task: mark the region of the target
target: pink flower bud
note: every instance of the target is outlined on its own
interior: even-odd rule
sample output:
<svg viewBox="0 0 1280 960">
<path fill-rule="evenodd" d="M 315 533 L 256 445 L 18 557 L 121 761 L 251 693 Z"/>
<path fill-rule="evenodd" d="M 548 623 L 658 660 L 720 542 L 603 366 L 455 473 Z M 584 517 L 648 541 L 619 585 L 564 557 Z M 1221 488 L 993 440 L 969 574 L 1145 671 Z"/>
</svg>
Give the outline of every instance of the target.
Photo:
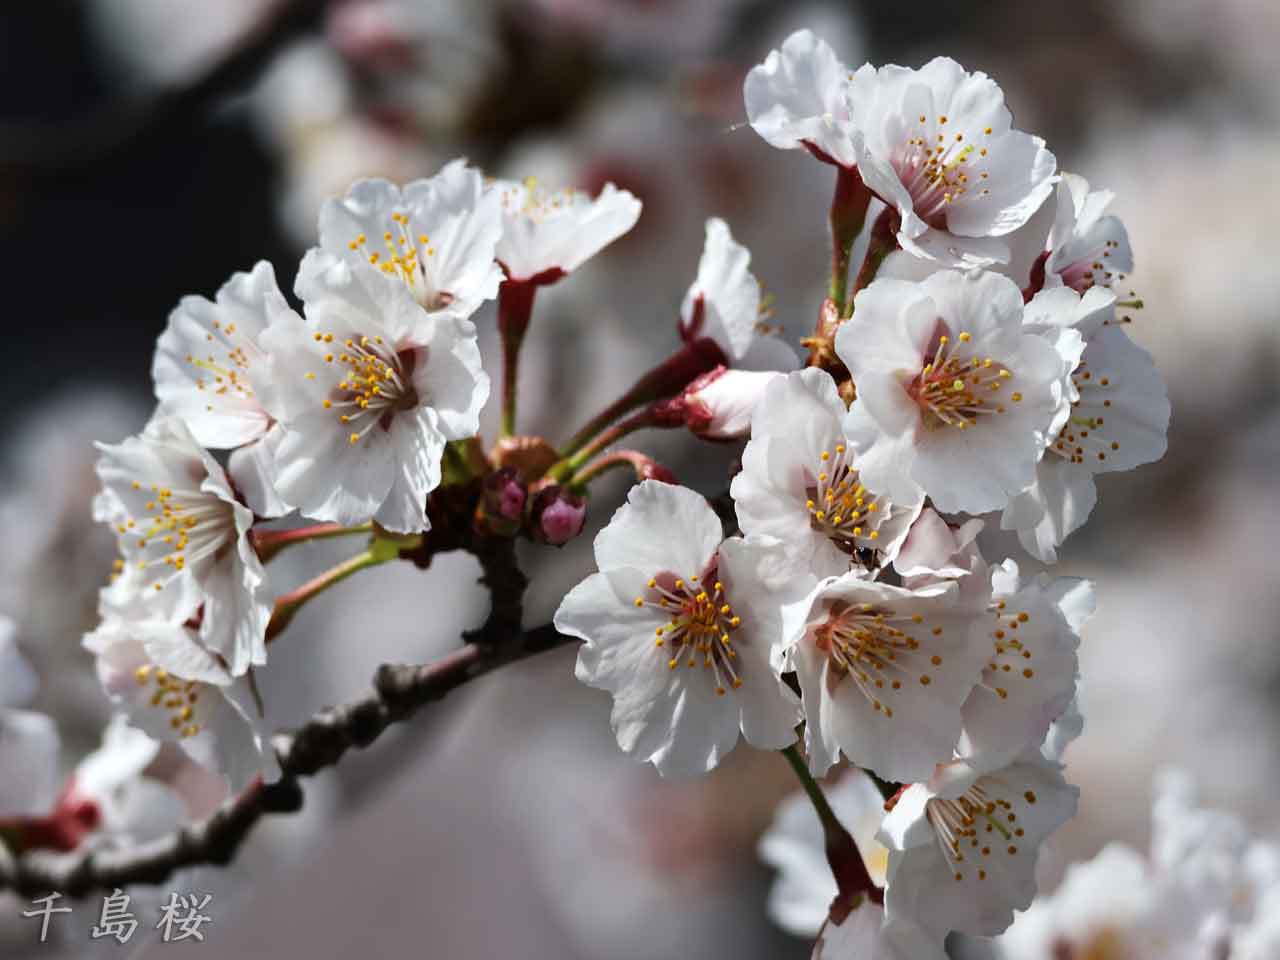
<svg viewBox="0 0 1280 960">
<path fill-rule="evenodd" d="M 552 485 L 539 492 L 533 503 L 530 526 L 534 540 L 556 546 L 562 545 L 581 533 L 586 515 L 586 499 L 559 485 Z"/>
</svg>

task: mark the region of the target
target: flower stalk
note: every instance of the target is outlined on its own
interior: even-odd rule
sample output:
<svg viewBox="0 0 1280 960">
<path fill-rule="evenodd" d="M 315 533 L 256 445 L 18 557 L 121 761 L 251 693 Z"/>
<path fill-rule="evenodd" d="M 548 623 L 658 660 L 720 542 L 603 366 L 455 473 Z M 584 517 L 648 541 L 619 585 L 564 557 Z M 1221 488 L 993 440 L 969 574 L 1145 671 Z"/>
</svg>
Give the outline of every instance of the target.
<svg viewBox="0 0 1280 960">
<path fill-rule="evenodd" d="M 530 281 L 506 280 L 500 285 L 497 308 L 498 329 L 501 337 L 503 354 L 503 372 L 501 422 L 501 436 L 514 435 L 517 410 L 518 368 L 520 351 L 531 317 L 537 285 Z"/>
<path fill-rule="evenodd" d="M 403 551 L 415 548 L 421 544 L 423 536 L 398 537 L 376 534 L 367 549 L 322 573 L 293 591 L 277 598 L 266 632 L 266 643 L 270 642 L 287 628 L 299 609 L 313 598 L 360 571 L 398 558 Z"/>
<path fill-rule="evenodd" d="M 565 476 L 569 469 L 567 461 L 619 418 L 644 404 L 674 396 L 679 393 L 695 378 L 726 362 L 723 352 L 710 338 L 697 338 L 686 344 L 679 350 L 640 377 L 631 388 L 580 429 L 561 449 L 562 459 L 550 472 L 552 476 Z"/>
<path fill-rule="evenodd" d="M 333 523 L 322 523 L 292 529 L 271 531 L 255 530 L 252 535 L 253 544 L 261 562 L 267 563 L 287 547 L 299 543 L 371 533 L 372 523 L 349 526 Z"/>
<path fill-rule="evenodd" d="M 832 258 L 829 294 L 832 300 L 843 309 L 845 303 L 852 246 L 863 227 L 872 194 L 864 183 L 857 169 L 840 166 L 837 170 L 837 178 L 829 214 L 829 221 L 832 240 Z"/>
</svg>

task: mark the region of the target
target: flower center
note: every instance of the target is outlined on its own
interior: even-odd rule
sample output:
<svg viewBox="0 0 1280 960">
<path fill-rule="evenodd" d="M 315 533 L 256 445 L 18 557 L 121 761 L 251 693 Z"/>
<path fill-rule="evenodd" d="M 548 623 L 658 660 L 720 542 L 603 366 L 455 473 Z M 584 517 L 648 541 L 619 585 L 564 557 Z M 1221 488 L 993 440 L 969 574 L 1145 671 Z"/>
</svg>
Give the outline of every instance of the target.
<svg viewBox="0 0 1280 960">
<path fill-rule="evenodd" d="M 224 398 L 229 396 L 234 399 L 249 400 L 254 397 L 254 392 L 245 376 L 250 367 L 250 357 L 242 345 L 231 341 L 237 330 L 236 323 L 223 324 L 219 319 L 213 319 L 210 326 L 218 333 L 205 333 L 205 340 L 223 355 L 220 361 L 214 352 L 201 357 L 189 352 L 185 358 L 187 363 L 203 373 L 194 381 L 198 390 L 207 391 Z"/>
<path fill-rule="evenodd" d="M 1119 244 L 1117 240 L 1105 240 L 1101 246 L 1096 245 L 1086 250 L 1073 250 L 1075 259 L 1057 271 L 1064 284 L 1082 294 L 1095 285 L 1100 285 L 1110 288 L 1113 284 L 1124 280 L 1125 276 L 1117 271 L 1109 270 L 1106 260 Z"/>
<path fill-rule="evenodd" d="M 993 692 L 1003 701 L 1010 695 L 1005 685 L 1009 678 L 1020 676 L 1029 680 L 1036 675 L 1029 663 L 1033 657 L 1033 652 L 1019 636 L 1019 628 L 1030 621 L 1030 615 L 1026 611 L 1008 612 L 1006 600 L 996 602 L 991 611 L 996 620 L 996 627 L 992 633 L 994 651 L 979 685 Z"/>
<path fill-rule="evenodd" d="M 980 415 L 1005 413 L 1006 408 L 999 393 L 1014 376 L 1008 369 L 990 357 L 980 357 L 971 353 L 967 345 L 972 342 L 972 336 L 962 330 L 953 341 L 947 334 L 936 334 L 937 349 L 930 351 L 922 370 L 906 384 L 906 390 L 921 409 L 924 428 L 930 431 L 948 426 L 963 429 L 973 426 Z M 1022 394 L 1014 390 L 1009 397 L 1012 402 L 1021 402 Z"/>
<path fill-rule="evenodd" d="M 382 234 L 384 251 L 370 250 L 367 234 L 361 233 L 348 243 L 348 248 L 353 251 L 365 250 L 366 260 L 385 274 L 399 278 L 407 285 L 414 296 L 427 310 L 438 310 L 448 306 L 455 299 L 451 293 L 435 289 L 426 264 L 437 254 L 428 235 L 420 232 L 415 236 L 410 225 L 410 218 L 406 213 L 394 212 L 390 216 L 391 222 Z"/>
<path fill-rule="evenodd" d="M 156 591 L 192 563 L 222 551 L 237 535 L 233 505 L 203 492 L 183 491 L 152 485 L 150 498 L 145 502 L 143 517 L 129 517 L 117 524 L 117 532 L 123 536 L 137 535 L 135 546 L 139 554 L 137 569 L 145 570 L 159 566 L 170 569 L 157 571 L 163 579 L 153 580 Z M 135 491 L 142 491 L 142 482 L 135 481 L 131 484 Z"/>
<path fill-rule="evenodd" d="M 933 798 L 926 803 L 926 815 L 956 881 L 965 880 L 966 870 L 972 870 L 978 880 L 987 880 L 992 855 L 1014 857 L 1020 852 L 1018 844 L 1026 832 L 1018 824 L 1017 801 L 997 795 L 997 785 L 987 777 L 973 784 L 963 795 L 953 799 Z M 1027 790 L 1020 800 L 1033 805 L 1038 799 L 1033 791 Z"/>
<path fill-rule="evenodd" d="M 820 461 L 814 482 L 806 487 L 806 507 L 809 511 L 811 528 L 825 535 L 843 552 L 852 556 L 858 549 L 873 549 L 879 537 L 878 527 L 885 514 L 876 498 L 861 485 L 858 473 L 850 464 L 851 459 L 844 444 L 837 444 L 833 452 L 825 450 L 820 453 Z"/>
<path fill-rule="evenodd" d="M 980 146 L 964 133 L 947 129 L 948 117 L 942 114 L 930 125 L 927 115 L 919 115 L 917 132 L 892 154 L 890 162 L 912 198 L 912 208 L 917 216 L 934 228 L 945 229 L 946 207 L 967 196 L 987 196 L 991 191 L 983 184 L 989 177 L 985 170 L 973 170 L 974 162 L 984 162 L 988 156 L 988 148 Z M 993 130 L 989 127 L 983 131 L 983 136 L 990 136 Z"/>
<path fill-rule="evenodd" d="M 165 670 L 151 665 L 144 665 L 136 669 L 134 676 L 139 687 L 152 690 L 149 700 L 150 706 L 168 714 L 168 723 L 178 736 L 184 739 L 197 735 L 202 730 L 202 724 L 197 712 L 205 684 L 197 681 L 187 681 L 174 677 Z"/>
<path fill-rule="evenodd" d="M 897 614 L 869 603 L 853 604 L 840 601 L 832 604 L 826 621 L 814 629 L 813 635 L 817 648 L 827 656 L 830 667 L 828 685 L 832 688 L 849 677 L 876 711 L 892 719 L 894 710 L 882 699 L 913 679 L 924 687 L 933 683 L 927 666 L 940 667 L 944 659 L 938 654 L 927 655 L 915 633 L 940 637 L 943 631 L 941 627 L 928 627 L 923 616 Z"/>
<path fill-rule="evenodd" d="M 376 425 L 388 430 L 395 412 L 417 408 L 421 400 L 412 381 L 412 373 L 417 361 L 417 352 L 410 350 L 396 352 L 386 344 L 381 336 L 345 339 L 340 354 L 327 353 L 324 358 L 326 363 L 342 369 L 342 378 L 322 402 L 323 409 L 339 411 L 338 421 L 349 429 L 349 443 L 358 444 Z M 333 334 L 317 332 L 314 336 L 317 342 L 333 343 Z"/>
<path fill-rule="evenodd" d="M 1112 402 L 1106 395 L 1115 384 L 1108 375 L 1095 377 L 1083 359 L 1076 367 L 1071 376 L 1080 398 L 1073 402 L 1071 414 L 1058 436 L 1050 445 L 1049 450 L 1074 464 L 1083 464 L 1087 461 L 1105 462 L 1108 455 L 1120 449 L 1120 442 L 1106 439 L 1105 416 L 1100 412 L 1087 415 L 1080 412 L 1081 406 L 1093 412 L 1111 408 Z"/>
<path fill-rule="evenodd" d="M 716 571 L 713 565 L 702 577 L 693 576 L 687 581 L 669 573 L 661 573 L 647 581 L 648 593 L 634 601 L 637 607 L 655 607 L 669 616 L 669 623 L 655 629 L 655 647 L 669 651 L 668 668 L 674 671 L 683 663 L 689 668 L 701 667 L 713 675 L 717 695 L 723 696 L 729 690 L 741 687 L 741 665 L 730 634 L 741 626 L 741 618 L 735 615 L 726 597 L 723 584 L 716 579 Z"/>
</svg>

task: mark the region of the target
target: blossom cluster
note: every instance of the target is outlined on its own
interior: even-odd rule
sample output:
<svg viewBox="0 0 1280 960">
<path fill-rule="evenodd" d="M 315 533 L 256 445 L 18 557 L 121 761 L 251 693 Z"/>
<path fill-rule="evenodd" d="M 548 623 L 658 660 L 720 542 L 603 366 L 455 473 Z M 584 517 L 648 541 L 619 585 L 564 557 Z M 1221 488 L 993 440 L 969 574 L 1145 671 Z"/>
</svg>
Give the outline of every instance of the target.
<svg viewBox="0 0 1280 960">
<path fill-rule="evenodd" d="M 418 548 L 440 518 L 489 538 L 561 545 L 581 532 L 591 482 L 613 466 L 633 468 L 638 482 L 594 541 L 595 571 L 563 598 L 553 623 L 580 641 L 576 677 L 613 695 L 612 724 L 620 748 L 672 776 L 708 773 L 743 739 L 757 748 L 786 751 L 809 786 L 848 764 L 829 800 L 856 844 L 861 866 L 840 859 L 831 832 L 820 899 L 783 892 L 778 914 L 789 928 L 818 938 L 815 957 L 940 957 L 950 931 L 995 937 L 1033 900 L 1038 849 L 1075 811 L 1078 791 L 1064 778 L 1063 749 L 1079 733 L 1077 644 L 1095 602 L 1089 581 L 1021 572 L 1019 559 L 988 560 L 977 539 L 991 517 L 1042 564 L 1091 514 L 1097 474 L 1133 468 L 1163 455 L 1170 405 L 1150 357 L 1125 332 L 1131 248 L 1106 194 L 1063 172 L 1041 139 L 1014 129 L 999 86 L 943 57 L 918 68 L 846 66 L 810 31 L 796 32 L 745 78 L 748 122 L 773 147 L 803 150 L 835 170 L 830 291 L 802 357 L 783 337 L 745 249 L 722 219 L 708 218 L 702 255 L 675 319 L 676 351 L 563 444 L 516 435 L 519 356 L 538 290 L 571 274 L 637 223 L 641 201 L 609 183 L 597 195 L 487 178 L 461 159 L 409 185 L 363 180 L 321 208 L 316 243 L 299 262 L 289 300 L 267 261 L 232 276 L 213 298 L 183 297 L 158 340 L 152 368 L 157 408 L 141 433 L 100 449 L 95 517 L 114 530 L 121 556 L 100 598 L 101 624 L 84 638 L 106 693 L 146 744 L 173 740 L 240 788 L 281 775 L 256 675 L 298 604 L 356 571 Z M 746 441 L 720 510 L 648 456 L 612 446 L 629 432 L 680 427 L 705 440 Z M 366 534 L 366 551 L 290 595 L 273 592 L 265 563 L 290 541 Z M 493 299 L 501 345 L 501 438 L 487 451 L 477 438 L 493 369 L 479 349 L 475 316 Z M 21 669 L 4 667 L 0 723 L 41 731 L 7 706 L 25 695 Z M 782 839 L 764 850 L 779 865 L 805 859 Z M 317 527 L 270 526 L 296 514 Z"/>
<path fill-rule="evenodd" d="M 598 570 L 567 595 L 555 618 L 559 630 L 583 638 L 577 677 L 611 693 L 618 745 L 671 776 L 704 773 L 717 765 L 740 737 L 762 749 L 790 748 L 801 736 L 810 774 L 823 777 L 842 759 L 877 778 L 858 788 L 878 809 L 866 844 L 883 844 L 884 861 L 862 890 L 831 886 L 824 905 L 790 926 L 818 938 L 815 957 L 940 957 L 949 931 L 994 937 L 1032 902 L 1039 846 L 1075 812 L 1078 791 L 1063 778 L 1062 750 L 1082 727 L 1075 705 L 1080 629 L 1094 608 L 1089 581 L 1022 575 L 1015 559 L 989 563 L 976 540 L 990 514 L 1039 562 L 1054 562 L 1059 544 L 1086 520 L 1096 501 L 1095 474 L 1133 468 L 1163 455 L 1170 406 L 1151 359 L 1125 332 L 1123 308 L 1138 305 L 1116 289 L 1133 265 L 1125 228 L 1105 210 L 1111 196 L 1063 173 L 1041 139 L 1015 129 L 996 82 L 942 57 L 917 69 L 846 65 L 814 34 L 800 30 L 747 75 L 744 97 L 751 126 L 775 148 L 802 149 L 835 169 L 833 282 L 803 370 L 778 371 L 743 389 L 747 443 L 730 489 L 732 536 L 700 494 L 653 479 L 639 484 L 594 542 Z M 847 263 L 859 232 L 867 239 L 864 264 Z M 724 291 L 707 302 L 734 303 Z"/>
<path fill-rule="evenodd" d="M 321 209 L 318 243 L 303 256 L 292 288 L 303 308 L 292 308 L 267 261 L 231 277 L 213 299 L 183 297 L 158 340 L 152 370 L 158 407 L 142 433 L 101 449 L 95 516 L 116 532 L 120 554 L 111 583 L 100 593 L 101 624 L 84 639 L 108 696 L 138 728 L 158 739 L 180 741 L 239 789 L 256 777 L 272 780 L 280 774 L 253 671 L 266 664 L 274 597 L 266 577 L 264 523 L 293 514 L 399 541 L 428 531 L 427 496 L 441 483 L 446 444 L 475 437 L 489 389 L 471 316 L 505 284 L 514 289 L 548 283 L 568 273 L 635 223 L 641 203 L 610 184 L 597 199 L 575 191 L 547 192 L 534 184 L 493 182 L 459 159 L 431 178 L 401 188 L 386 181 L 362 181 Z M 544 526 L 564 523 L 552 509 Z"/>
</svg>

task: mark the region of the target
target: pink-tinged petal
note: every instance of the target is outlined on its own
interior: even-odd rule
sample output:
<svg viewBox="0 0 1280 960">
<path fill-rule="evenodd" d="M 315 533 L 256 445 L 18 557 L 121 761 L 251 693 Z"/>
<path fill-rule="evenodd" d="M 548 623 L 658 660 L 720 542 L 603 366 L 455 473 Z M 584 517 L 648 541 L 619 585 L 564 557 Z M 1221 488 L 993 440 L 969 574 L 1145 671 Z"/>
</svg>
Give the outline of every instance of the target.
<svg viewBox="0 0 1280 960">
<path fill-rule="evenodd" d="M 723 535 L 721 523 L 715 512 L 701 495 L 691 489 L 654 480 L 647 480 L 629 490 L 627 502 L 620 507 L 608 525 L 597 535 L 594 545 L 597 566 L 604 571 L 624 567 L 645 570 L 649 577 L 667 571 L 685 578 L 699 576 L 716 552 Z"/>
</svg>

